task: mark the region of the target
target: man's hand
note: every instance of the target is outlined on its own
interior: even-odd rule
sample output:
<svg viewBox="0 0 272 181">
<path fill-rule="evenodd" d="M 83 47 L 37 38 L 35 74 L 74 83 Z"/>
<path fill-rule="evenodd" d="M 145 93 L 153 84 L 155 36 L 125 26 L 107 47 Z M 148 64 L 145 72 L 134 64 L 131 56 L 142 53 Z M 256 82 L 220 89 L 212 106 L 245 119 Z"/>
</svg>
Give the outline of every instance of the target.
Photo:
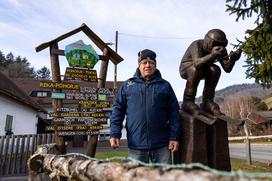
<svg viewBox="0 0 272 181">
<path fill-rule="evenodd" d="M 120 146 L 120 139 L 118 138 L 110 138 L 109 142 L 110 140 L 110 144 L 113 149 L 121 147 Z"/>
<path fill-rule="evenodd" d="M 179 144 L 178 141 L 169 141 L 169 150 L 171 150 L 171 152 L 176 152 L 178 149 Z"/>
</svg>

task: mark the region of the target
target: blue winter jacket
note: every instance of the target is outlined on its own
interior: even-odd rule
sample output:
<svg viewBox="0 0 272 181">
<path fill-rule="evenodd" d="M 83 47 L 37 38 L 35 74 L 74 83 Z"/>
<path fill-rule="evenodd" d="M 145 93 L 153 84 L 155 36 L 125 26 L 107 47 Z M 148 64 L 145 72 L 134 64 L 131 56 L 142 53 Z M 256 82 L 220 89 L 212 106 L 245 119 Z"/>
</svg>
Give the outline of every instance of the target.
<svg viewBox="0 0 272 181">
<path fill-rule="evenodd" d="M 180 133 L 180 126 L 179 107 L 177 99 L 173 90 L 169 82 L 161 78 L 160 70 L 156 70 L 154 78 L 146 82 L 140 78 L 140 72 L 137 68 L 135 75 L 131 78 L 123 83 L 118 92 L 116 98 L 113 108 L 110 127 L 111 137 L 116 138 L 121 138 L 122 123 L 126 114 L 126 124 L 128 147 L 132 149 L 151 149 L 163 147 L 168 145 L 170 140 L 177 141 Z"/>
</svg>

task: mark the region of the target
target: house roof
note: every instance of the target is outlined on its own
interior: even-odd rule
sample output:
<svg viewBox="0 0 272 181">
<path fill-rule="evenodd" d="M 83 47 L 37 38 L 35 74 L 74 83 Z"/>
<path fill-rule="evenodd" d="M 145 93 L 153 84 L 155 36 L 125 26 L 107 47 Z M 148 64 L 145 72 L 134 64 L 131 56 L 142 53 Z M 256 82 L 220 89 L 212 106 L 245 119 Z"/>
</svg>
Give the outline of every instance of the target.
<svg viewBox="0 0 272 181">
<path fill-rule="evenodd" d="M 105 42 L 100 39 L 100 37 L 95 34 L 87 25 L 83 23 L 81 26 L 71 31 L 56 38 L 50 41 L 43 43 L 37 47 L 36 48 L 36 52 L 42 51 L 44 49 L 52 45 L 77 33 L 81 31 L 83 31 L 95 44 L 102 52 L 105 48 L 108 50 L 108 55 L 107 55 L 111 61 L 115 64 L 117 64 L 124 60 L 123 59 L 123 58 L 109 47 Z"/>
<path fill-rule="evenodd" d="M 268 120 L 262 115 L 258 112 L 253 112 L 249 114 L 247 118 L 247 120 L 254 124 L 260 124 L 268 122 Z"/>
<path fill-rule="evenodd" d="M 17 86 L 24 90 L 26 94 L 30 95 L 32 92 L 33 91 L 51 91 L 51 89 L 41 88 L 40 88 L 39 84 L 41 80 L 34 79 L 14 79 L 13 81 L 15 82 Z M 42 105 L 49 105 L 51 108 L 52 101 L 53 100 L 49 97 L 32 97 L 32 99 L 33 99 Z M 97 83 L 96 82 L 78 81 L 73 81 L 72 83 L 79 84 L 80 86 L 87 87 L 97 87 Z M 105 88 L 113 88 L 114 86 L 114 82 L 112 81 L 106 81 L 105 86 Z M 63 100 L 63 104 L 77 104 L 77 101 L 73 100 Z M 123 82 L 124 81 L 117 81 L 116 84 L 117 88 L 119 88 Z M 51 81 L 49 80 L 42 80 L 44 82 L 48 81 L 49 82 Z M 71 83 L 71 81 L 69 82 Z"/>
<path fill-rule="evenodd" d="M 20 88 L 10 79 L 1 72 L 0 73 L 0 94 L 1 94 L 10 98 L 25 105 L 26 105 L 39 111 L 45 111 L 42 107 L 29 96 Z"/>
<path fill-rule="evenodd" d="M 251 122 L 250 123 L 257 125 L 257 124 L 268 123 L 272 121 L 272 111 L 256 111 L 258 112 L 253 112 L 248 115 L 247 120 Z"/>
<path fill-rule="evenodd" d="M 256 112 L 256 113 L 263 117 L 268 121 L 272 121 L 272 111 L 260 111 Z"/>
</svg>

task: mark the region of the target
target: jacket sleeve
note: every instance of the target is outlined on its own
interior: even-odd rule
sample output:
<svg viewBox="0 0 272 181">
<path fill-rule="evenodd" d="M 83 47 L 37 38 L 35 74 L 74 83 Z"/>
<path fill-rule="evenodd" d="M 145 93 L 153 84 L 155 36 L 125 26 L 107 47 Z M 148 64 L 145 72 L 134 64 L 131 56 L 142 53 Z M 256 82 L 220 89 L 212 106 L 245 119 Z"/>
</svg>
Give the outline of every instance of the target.
<svg viewBox="0 0 272 181">
<path fill-rule="evenodd" d="M 175 141 L 179 140 L 180 132 L 181 128 L 181 122 L 179 112 L 179 105 L 175 94 L 170 84 L 169 85 L 169 96 L 170 94 L 169 101 L 169 109 L 168 109 L 170 132 L 170 136 L 169 140 L 171 141 Z"/>
<path fill-rule="evenodd" d="M 113 110 L 110 119 L 110 130 L 111 138 L 121 138 L 122 124 L 125 116 L 126 110 L 126 96 L 124 91 L 126 83 L 126 81 L 121 87 L 118 92 L 116 96 L 115 102 L 113 106 Z"/>
</svg>

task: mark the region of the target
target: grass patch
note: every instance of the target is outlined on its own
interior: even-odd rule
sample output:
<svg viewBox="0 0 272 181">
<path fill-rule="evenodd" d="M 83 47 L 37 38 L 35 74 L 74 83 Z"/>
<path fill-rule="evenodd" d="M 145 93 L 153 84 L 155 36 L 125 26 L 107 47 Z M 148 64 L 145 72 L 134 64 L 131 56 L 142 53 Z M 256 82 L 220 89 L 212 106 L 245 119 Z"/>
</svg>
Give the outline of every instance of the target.
<svg viewBox="0 0 272 181">
<path fill-rule="evenodd" d="M 256 162 L 252 162 L 252 165 L 248 165 L 245 160 L 235 159 L 231 159 L 231 164 L 233 172 L 234 171 L 243 170 L 241 171 L 252 172 L 272 172 L 272 165 L 268 165 L 267 163 Z"/>
<path fill-rule="evenodd" d="M 128 153 L 126 152 L 121 152 L 113 151 L 111 152 L 97 152 L 95 157 L 99 159 L 104 159 L 114 157 L 127 157 L 128 155 Z"/>
</svg>

